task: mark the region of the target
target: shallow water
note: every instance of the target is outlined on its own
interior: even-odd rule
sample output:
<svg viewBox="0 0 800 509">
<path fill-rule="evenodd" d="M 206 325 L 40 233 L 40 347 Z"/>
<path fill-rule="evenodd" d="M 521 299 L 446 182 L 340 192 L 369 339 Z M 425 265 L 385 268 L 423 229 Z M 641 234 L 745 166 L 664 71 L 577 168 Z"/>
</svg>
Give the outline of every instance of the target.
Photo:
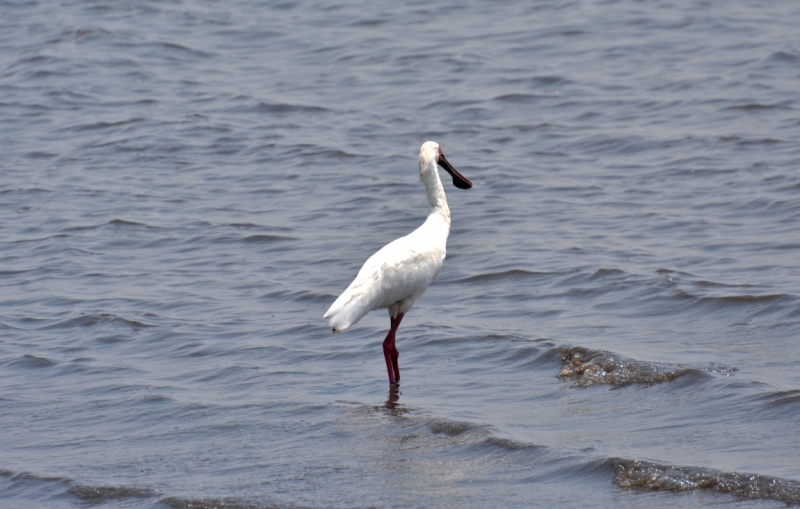
<svg viewBox="0 0 800 509">
<path fill-rule="evenodd" d="M 281 2 L 98 2 L 7 2 L 0 4 L 0 382 L 0 499 L 2 507 L 554 507 L 778 507 L 800 503 L 800 347 L 800 251 L 799 40 L 800 3 L 788 1 L 715 4 L 697 1 L 401 4 Z M 451 163 L 476 184 L 467 192 L 446 184 L 453 220 L 446 261 L 438 279 L 404 320 L 397 337 L 404 380 L 398 390 L 389 390 L 380 344 L 390 323 L 384 311 L 373 312 L 345 333 L 333 336 L 321 316 L 371 253 L 422 223 L 428 205 L 416 171 L 419 145 L 430 138 L 441 144 Z"/>
</svg>

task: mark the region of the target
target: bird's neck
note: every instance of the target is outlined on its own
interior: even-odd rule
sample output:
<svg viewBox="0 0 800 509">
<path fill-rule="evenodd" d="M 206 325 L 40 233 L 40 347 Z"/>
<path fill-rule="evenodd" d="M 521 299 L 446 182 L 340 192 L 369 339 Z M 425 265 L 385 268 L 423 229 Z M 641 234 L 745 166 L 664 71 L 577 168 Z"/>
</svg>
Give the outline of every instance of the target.
<svg viewBox="0 0 800 509">
<path fill-rule="evenodd" d="M 444 189 L 441 182 L 435 161 L 428 161 L 420 164 L 420 177 L 426 188 L 430 209 L 429 214 L 440 214 L 450 225 L 450 213 Z"/>
</svg>

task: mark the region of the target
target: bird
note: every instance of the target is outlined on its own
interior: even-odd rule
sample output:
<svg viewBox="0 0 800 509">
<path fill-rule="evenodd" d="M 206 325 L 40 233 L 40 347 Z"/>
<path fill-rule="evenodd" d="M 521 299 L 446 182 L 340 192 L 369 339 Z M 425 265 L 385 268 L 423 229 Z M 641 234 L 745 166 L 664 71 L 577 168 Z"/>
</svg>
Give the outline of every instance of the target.
<svg viewBox="0 0 800 509">
<path fill-rule="evenodd" d="M 383 349 L 390 386 L 400 382 L 399 352 L 396 346 L 396 333 L 403 318 L 438 275 L 446 256 L 446 244 L 451 224 L 450 212 L 443 186 L 438 173 L 437 164 L 449 173 L 456 188 L 469 190 L 473 183 L 456 170 L 447 160 L 438 143 L 428 140 L 421 147 L 419 157 L 419 175 L 426 188 L 429 205 L 429 213 L 424 223 L 410 234 L 392 241 L 367 259 L 351 284 L 333 303 L 322 317 L 328 320 L 333 333 L 341 332 L 355 324 L 372 310 L 387 308 L 390 318 L 390 329 L 383 343 Z"/>
</svg>

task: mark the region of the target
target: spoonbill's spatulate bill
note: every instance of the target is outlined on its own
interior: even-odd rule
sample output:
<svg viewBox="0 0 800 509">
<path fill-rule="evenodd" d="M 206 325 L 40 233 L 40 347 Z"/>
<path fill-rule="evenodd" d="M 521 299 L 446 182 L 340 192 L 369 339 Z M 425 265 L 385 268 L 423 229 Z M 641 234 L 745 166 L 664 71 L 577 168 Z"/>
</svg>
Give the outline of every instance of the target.
<svg viewBox="0 0 800 509">
<path fill-rule="evenodd" d="M 383 348 L 390 385 L 400 381 L 398 358 L 399 353 L 395 345 L 395 334 L 404 315 L 423 294 L 436 277 L 445 259 L 447 239 L 451 225 L 450 212 L 437 168 L 438 163 L 451 175 L 455 187 L 468 190 L 473 185 L 448 162 L 437 143 L 429 141 L 422 145 L 419 157 L 420 177 L 426 188 L 431 210 L 425 222 L 413 232 L 386 245 L 367 260 L 355 279 L 330 307 L 323 317 L 328 319 L 334 333 L 341 332 L 357 322 L 370 311 L 381 308 L 388 308 L 391 322 L 390 329 L 383 344 Z"/>
</svg>

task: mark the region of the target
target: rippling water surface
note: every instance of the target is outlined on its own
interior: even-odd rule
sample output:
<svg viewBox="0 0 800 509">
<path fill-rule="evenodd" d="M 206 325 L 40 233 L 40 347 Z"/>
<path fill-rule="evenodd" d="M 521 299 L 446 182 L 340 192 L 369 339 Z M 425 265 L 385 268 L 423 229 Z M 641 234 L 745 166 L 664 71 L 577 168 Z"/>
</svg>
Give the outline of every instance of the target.
<svg viewBox="0 0 800 509">
<path fill-rule="evenodd" d="M 372 3 L 137 1 L 0 2 L 0 505 L 13 508 L 410 507 L 778 507 L 800 503 L 800 202 L 799 3 L 792 1 L 749 2 L 655 1 Z M 343 334 L 332 336 L 321 316 L 371 253 L 422 223 L 428 207 L 416 168 L 419 145 L 430 138 L 440 143 L 451 162 L 476 185 L 466 192 L 446 184 L 453 220 L 448 257 L 437 281 L 405 319 L 398 335 L 403 386 L 390 392 L 380 345 L 390 322 L 384 311 L 374 312 Z"/>
</svg>

